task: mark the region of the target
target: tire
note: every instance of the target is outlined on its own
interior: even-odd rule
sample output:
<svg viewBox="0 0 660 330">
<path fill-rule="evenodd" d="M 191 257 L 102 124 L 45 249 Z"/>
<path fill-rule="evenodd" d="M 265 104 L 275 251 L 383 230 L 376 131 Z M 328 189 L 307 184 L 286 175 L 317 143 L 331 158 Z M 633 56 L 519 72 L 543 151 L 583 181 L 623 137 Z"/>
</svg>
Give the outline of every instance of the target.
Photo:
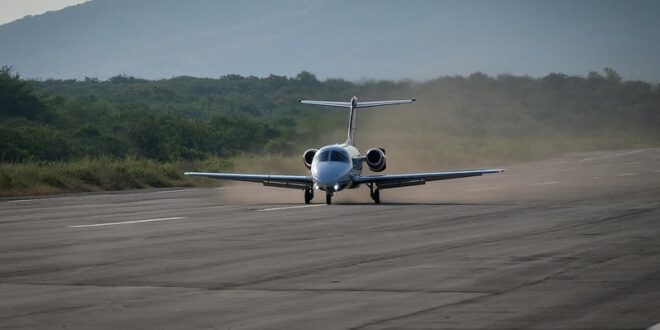
<svg viewBox="0 0 660 330">
<path fill-rule="evenodd" d="M 312 191 L 308 189 L 306 189 L 304 193 L 304 198 L 305 204 L 310 204 L 310 203 L 314 196 Z"/>
<path fill-rule="evenodd" d="M 332 195 L 330 194 L 326 194 L 326 203 L 327 205 L 331 205 L 332 201 Z"/>
<path fill-rule="evenodd" d="M 371 196 L 375 204 L 380 204 L 380 190 L 378 189 L 377 188 Z"/>
</svg>

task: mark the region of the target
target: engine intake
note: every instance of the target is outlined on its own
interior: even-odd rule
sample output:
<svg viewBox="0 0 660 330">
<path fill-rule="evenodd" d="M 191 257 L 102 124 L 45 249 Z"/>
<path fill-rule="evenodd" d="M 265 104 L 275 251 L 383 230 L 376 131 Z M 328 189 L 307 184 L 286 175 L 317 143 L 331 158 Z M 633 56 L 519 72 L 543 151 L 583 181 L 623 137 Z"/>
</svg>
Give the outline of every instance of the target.
<svg viewBox="0 0 660 330">
<path fill-rule="evenodd" d="M 367 151 L 365 158 L 368 166 L 371 171 L 376 172 L 380 172 L 386 169 L 386 161 L 385 150 L 382 148 L 372 148 Z"/>
<path fill-rule="evenodd" d="M 316 149 L 307 149 L 303 154 L 303 161 L 305 165 L 308 169 L 311 169 L 312 161 L 314 157 L 318 150 Z"/>
</svg>

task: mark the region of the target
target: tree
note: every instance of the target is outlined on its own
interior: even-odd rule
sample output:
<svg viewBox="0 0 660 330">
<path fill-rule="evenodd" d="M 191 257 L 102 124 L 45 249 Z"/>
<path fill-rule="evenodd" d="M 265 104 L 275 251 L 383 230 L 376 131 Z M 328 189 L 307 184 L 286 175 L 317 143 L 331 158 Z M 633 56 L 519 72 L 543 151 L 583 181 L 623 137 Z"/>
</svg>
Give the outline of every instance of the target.
<svg viewBox="0 0 660 330">
<path fill-rule="evenodd" d="M 153 116 L 143 115 L 136 119 L 130 127 L 129 130 L 128 136 L 135 149 L 137 156 L 147 158 L 161 160 L 165 160 L 168 158 L 168 154 L 165 148 L 165 143 L 166 135 L 162 127 Z"/>
<path fill-rule="evenodd" d="M 610 67 L 606 67 L 602 70 L 604 71 L 606 80 L 609 82 L 619 84 L 617 83 L 621 83 L 622 79 L 622 78 L 619 73 Z"/>
<path fill-rule="evenodd" d="M 319 82 L 314 74 L 311 73 L 306 71 L 303 71 L 296 75 L 295 79 L 305 83 L 313 83 L 315 84 Z"/>
<path fill-rule="evenodd" d="M 33 90 L 30 85 L 20 79 L 19 74 L 12 74 L 12 68 L 8 66 L 3 66 L 0 70 L 0 116 L 17 117 L 23 117 L 32 120 L 41 120 L 48 119 L 45 106 L 34 94 Z"/>
</svg>

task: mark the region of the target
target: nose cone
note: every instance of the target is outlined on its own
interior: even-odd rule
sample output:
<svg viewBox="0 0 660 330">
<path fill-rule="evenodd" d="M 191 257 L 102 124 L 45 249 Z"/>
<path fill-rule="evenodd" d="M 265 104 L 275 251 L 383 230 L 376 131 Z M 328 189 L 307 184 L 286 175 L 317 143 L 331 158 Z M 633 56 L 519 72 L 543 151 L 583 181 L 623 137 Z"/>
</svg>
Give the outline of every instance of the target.
<svg viewBox="0 0 660 330">
<path fill-rule="evenodd" d="M 344 163 L 330 162 L 315 163 L 312 169 L 312 175 L 317 187 L 323 190 L 330 190 L 337 191 L 339 188 L 347 179 L 350 169 L 346 167 Z"/>
<path fill-rule="evenodd" d="M 338 173 L 337 169 L 330 166 L 325 165 L 321 165 L 316 177 L 316 182 L 318 186 L 324 188 L 328 188 L 334 186 L 337 182 L 339 178 L 341 173 Z"/>
</svg>

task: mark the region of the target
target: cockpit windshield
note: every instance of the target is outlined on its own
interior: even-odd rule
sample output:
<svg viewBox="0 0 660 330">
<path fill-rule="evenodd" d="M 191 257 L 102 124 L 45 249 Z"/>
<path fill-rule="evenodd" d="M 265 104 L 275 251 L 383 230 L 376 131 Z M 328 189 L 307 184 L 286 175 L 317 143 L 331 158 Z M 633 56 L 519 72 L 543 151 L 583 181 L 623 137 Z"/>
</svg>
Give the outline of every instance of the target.
<svg viewBox="0 0 660 330">
<path fill-rule="evenodd" d="M 320 152 L 318 155 L 318 161 L 323 162 L 331 161 L 334 162 L 341 162 L 346 163 L 350 162 L 348 155 L 344 152 L 337 150 L 327 150 Z"/>
<path fill-rule="evenodd" d="M 324 151 L 320 153 L 319 153 L 318 157 L 318 161 L 325 162 L 329 161 L 330 151 Z"/>
<path fill-rule="evenodd" d="M 347 163 L 349 162 L 347 155 L 342 152 L 338 151 L 333 151 L 330 157 L 330 161 L 340 162 Z"/>
</svg>

